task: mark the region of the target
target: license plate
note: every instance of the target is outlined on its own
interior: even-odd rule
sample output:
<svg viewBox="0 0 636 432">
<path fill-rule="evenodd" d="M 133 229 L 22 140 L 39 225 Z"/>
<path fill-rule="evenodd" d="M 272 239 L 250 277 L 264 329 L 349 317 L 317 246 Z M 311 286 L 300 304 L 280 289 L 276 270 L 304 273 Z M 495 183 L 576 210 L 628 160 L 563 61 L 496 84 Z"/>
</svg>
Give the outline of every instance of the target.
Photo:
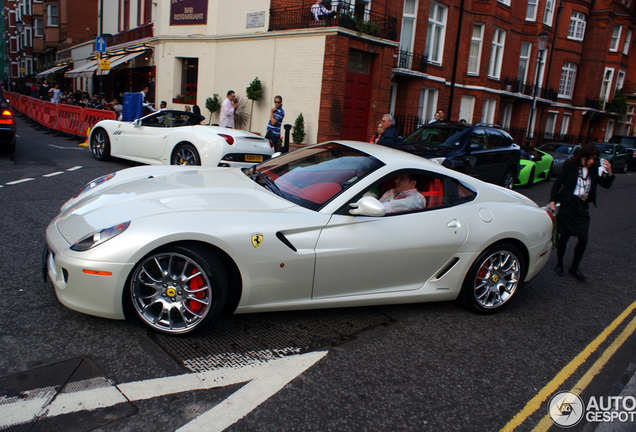
<svg viewBox="0 0 636 432">
<path fill-rule="evenodd" d="M 245 155 L 245 161 L 248 162 L 262 162 L 263 160 L 263 156 L 261 155 Z"/>
</svg>

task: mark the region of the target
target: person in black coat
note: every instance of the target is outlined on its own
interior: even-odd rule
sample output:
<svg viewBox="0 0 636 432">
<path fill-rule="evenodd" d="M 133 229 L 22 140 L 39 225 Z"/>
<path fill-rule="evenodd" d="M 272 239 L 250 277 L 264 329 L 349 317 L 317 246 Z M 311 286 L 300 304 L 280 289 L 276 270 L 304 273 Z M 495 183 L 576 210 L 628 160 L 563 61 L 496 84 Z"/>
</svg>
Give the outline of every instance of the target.
<svg viewBox="0 0 636 432">
<path fill-rule="evenodd" d="M 578 237 L 578 242 L 575 248 L 573 261 L 568 271 L 579 280 L 584 282 L 587 278 L 579 271 L 579 265 L 582 259 L 587 243 L 590 217 L 589 212 L 589 203 L 596 205 L 596 188 L 597 184 L 605 188 L 610 188 L 615 177 L 612 173 L 611 165 L 607 160 L 602 160 L 602 168 L 599 170 L 599 151 L 597 147 L 590 145 L 586 145 L 565 162 L 560 173 L 551 190 L 549 208 L 554 211 L 556 201 L 561 204 L 557 219 L 557 230 L 558 236 L 556 273 L 560 276 L 564 274 L 563 261 L 568 241 L 571 236 Z"/>
<path fill-rule="evenodd" d="M 394 148 L 398 148 L 398 134 L 396 129 L 393 125 L 393 117 L 389 114 L 385 114 L 382 118 L 381 123 L 384 129 L 384 131 L 380 137 L 375 142 L 376 144 Z"/>
</svg>

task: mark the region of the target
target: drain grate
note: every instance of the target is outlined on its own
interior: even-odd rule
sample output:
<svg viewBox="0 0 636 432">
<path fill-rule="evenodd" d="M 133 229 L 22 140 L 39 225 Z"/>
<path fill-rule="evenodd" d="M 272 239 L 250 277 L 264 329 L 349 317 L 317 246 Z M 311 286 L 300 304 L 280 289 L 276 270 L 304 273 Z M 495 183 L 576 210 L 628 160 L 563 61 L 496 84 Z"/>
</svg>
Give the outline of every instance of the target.
<svg viewBox="0 0 636 432">
<path fill-rule="evenodd" d="M 24 431 L 42 431 L 61 430 L 69 432 L 80 432 L 89 431 L 129 416 L 137 412 L 137 408 L 121 396 L 121 402 L 105 408 L 74 410 L 61 408 L 59 403 L 55 405 L 57 399 L 73 397 L 84 391 L 108 388 L 114 386 L 90 358 L 75 358 L 50 365 L 37 368 L 0 378 L 0 430 L 13 432 Z"/>
<path fill-rule="evenodd" d="M 240 315 L 219 318 L 209 328 L 190 336 L 170 336 L 154 333 L 150 335 L 159 345 L 188 370 L 195 372 L 200 372 L 229 367 L 233 368 L 266 362 L 271 359 L 315 350 L 325 346 L 335 346 L 355 338 L 357 334 L 378 326 L 385 326 L 395 323 L 394 319 L 374 309 L 368 308 L 355 308 L 351 309 L 333 309 Z"/>
</svg>

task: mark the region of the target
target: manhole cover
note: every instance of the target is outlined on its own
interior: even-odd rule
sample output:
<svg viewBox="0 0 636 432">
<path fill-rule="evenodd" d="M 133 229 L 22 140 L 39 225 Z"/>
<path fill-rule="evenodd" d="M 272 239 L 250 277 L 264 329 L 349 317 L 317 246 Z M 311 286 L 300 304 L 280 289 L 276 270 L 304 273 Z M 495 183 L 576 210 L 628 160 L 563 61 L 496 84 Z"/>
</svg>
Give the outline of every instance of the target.
<svg viewBox="0 0 636 432">
<path fill-rule="evenodd" d="M 188 336 L 168 336 L 154 333 L 150 335 L 158 344 L 187 369 L 194 372 L 202 372 L 227 367 L 243 367 L 250 364 L 264 362 L 274 358 L 311 351 L 326 346 L 334 346 L 353 339 L 359 333 L 381 325 L 385 326 L 394 323 L 394 319 L 376 310 L 369 308 L 355 308 L 351 309 L 334 309 L 241 315 L 220 318 L 208 328 L 194 335 Z"/>
<path fill-rule="evenodd" d="M 92 360 L 85 358 L 77 358 L 37 368 L 0 378 L 0 430 L 13 432 L 24 431 L 57 431 L 80 432 L 92 430 L 136 413 L 138 409 L 121 394 L 119 402 L 105 408 L 74 410 L 65 403 L 57 400 L 75 400 L 84 391 L 107 388 L 114 386 Z"/>
</svg>

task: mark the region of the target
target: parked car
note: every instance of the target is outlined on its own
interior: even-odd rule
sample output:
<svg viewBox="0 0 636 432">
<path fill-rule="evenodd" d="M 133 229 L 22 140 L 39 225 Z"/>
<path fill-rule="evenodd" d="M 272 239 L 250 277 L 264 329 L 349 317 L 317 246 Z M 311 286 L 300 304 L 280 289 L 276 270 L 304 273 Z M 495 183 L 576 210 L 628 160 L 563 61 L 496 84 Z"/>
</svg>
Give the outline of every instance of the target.
<svg viewBox="0 0 636 432">
<path fill-rule="evenodd" d="M 0 152 L 8 154 L 14 153 L 16 146 L 16 133 L 17 127 L 15 118 L 12 110 L 8 102 L 5 98 L 3 93 L 0 91 Z"/>
<path fill-rule="evenodd" d="M 521 169 L 518 180 L 515 184 L 515 186 L 524 186 L 531 187 L 535 183 L 544 180 L 549 180 L 552 175 L 553 159 L 551 155 L 535 148 L 523 146 L 521 149 Z"/>
<path fill-rule="evenodd" d="M 626 148 L 626 149 L 628 156 L 628 160 L 627 164 L 629 169 L 636 169 L 636 148 Z"/>
<path fill-rule="evenodd" d="M 171 334 L 187 333 L 211 323 L 221 311 L 240 313 L 439 301 L 459 299 L 466 307 L 478 313 L 492 313 L 508 305 L 523 284 L 537 275 L 549 260 L 552 244 L 552 221 L 549 214 L 523 195 L 476 179 L 414 155 L 373 144 L 345 141 L 311 145 L 246 169 L 226 168 L 140 166 L 120 171 L 92 181 L 65 204 L 47 228 L 44 265 L 59 300 L 69 308 L 88 314 L 114 319 L 124 319 L 126 309 L 155 331 Z M 413 197 L 424 207 L 388 214 L 385 205 L 367 193 L 402 186 L 405 173 L 414 176 L 421 197 Z"/>
<path fill-rule="evenodd" d="M 194 113 L 175 110 L 161 110 L 131 122 L 104 120 L 97 123 L 90 133 L 89 142 L 90 148 L 96 160 L 105 160 L 111 156 L 154 165 L 189 165 L 246 167 L 269 159 L 274 152 L 274 144 L 269 140 L 246 131 L 199 124 L 206 118 Z"/>
<path fill-rule="evenodd" d="M 437 122 L 423 126 L 403 139 L 399 145 L 399 149 L 434 161 L 448 168 L 467 174 L 485 181 L 503 186 L 511 189 L 517 180 L 520 167 L 520 151 L 514 140 L 508 133 L 497 126 L 486 124 L 467 125 L 456 122 Z"/>
<path fill-rule="evenodd" d="M 590 143 L 598 148 L 602 159 L 605 159 L 611 163 L 613 173 L 614 172 L 627 172 L 628 168 L 628 156 L 627 151 L 621 144 L 607 143 Z"/>
<path fill-rule="evenodd" d="M 626 148 L 636 148 L 636 136 L 622 135 L 615 135 L 611 137 L 609 141 L 610 143 L 619 144 Z"/>
<path fill-rule="evenodd" d="M 581 148 L 581 146 L 573 144 L 555 142 L 541 145 L 537 149 L 548 154 L 553 157 L 553 161 L 552 176 L 558 176 L 564 163 L 568 158 L 572 157 L 575 151 Z"/>
</svg>

